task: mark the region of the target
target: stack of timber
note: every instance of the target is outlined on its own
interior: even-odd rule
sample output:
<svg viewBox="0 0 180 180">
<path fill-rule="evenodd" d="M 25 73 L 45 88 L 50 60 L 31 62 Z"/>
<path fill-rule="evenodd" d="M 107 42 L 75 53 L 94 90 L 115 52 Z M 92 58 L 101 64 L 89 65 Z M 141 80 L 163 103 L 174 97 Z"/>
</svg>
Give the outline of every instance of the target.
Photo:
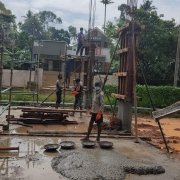
<svg viewBox="0 0 180 180">
<path fill-rule="evenodd" d="M 80 112 L 85 113 L 86 111 L 87 110 L 82 110 L 64 109 L 60 109 L 46 108 L 28 107 L 18 107 L 18 109 L 21 109 L 22 113 L 19 118 L 7 118 L 7 121 L 13 122 L 14 121 L 18 122 L 22 122 L 26 124 L 78 124 L 77 121 L 70 121 L 65 118 L 68 117 L 68 113 L 73 112 Z"/>
</svg>

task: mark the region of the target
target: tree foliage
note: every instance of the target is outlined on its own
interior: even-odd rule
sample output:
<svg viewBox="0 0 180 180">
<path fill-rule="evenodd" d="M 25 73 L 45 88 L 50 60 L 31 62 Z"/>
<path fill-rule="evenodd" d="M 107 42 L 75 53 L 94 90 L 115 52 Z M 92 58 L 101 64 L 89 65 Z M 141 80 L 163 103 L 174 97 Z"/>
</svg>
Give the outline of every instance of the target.
<svg viewBox="0 0 180 180">
<path fill-rule="evenodd" d="M 149 0 L 144 0 L 140 7 L 137 11 L 137 14 L 135 20 L 139 25 L 145 25 L 145 30 L 140 32 L 139 47 L 142 53 L 139 55 L 139 59 L 142 65 L 145 74 L 148 79 L 159 79 L 164 80 L 173 78 L 174 67 L 174 63 L 176 54 L 178 35 L 178 27 L 174 19 L 168 20 L 163 20 L 159 14 L 158 16 L 157 7 L 153 6 L 153 2 Z M 122 26 L 125 22 L 124 15 L 126 11 L 126 4 L 123 4 L 118 7 L 121 13 L 120 19 L 116 19 L 115 23 L 110 22 L 106 23 L 106 35 L 110 38 L 111 42 L 111 51 L 113 51 L 115 47 L 115 40 L 118 37 L 114 35 L 114 30 Z M 115 62 L 111 69 L 113 71 L 118 71 L 117 66 L 117 62 Z M 112 58 L 112 52 L 111 55 Z"/>
<path fill-rule="evenodd" d="M 105 33 L 105 29 L 106 19 L 106 13 L 107 5 L 114 3 L 112 0 L 102 0 L 100 1 L 103 5 L 104 3 L 105 8 L 104 19 L 104 31 Z"/>
</svg>

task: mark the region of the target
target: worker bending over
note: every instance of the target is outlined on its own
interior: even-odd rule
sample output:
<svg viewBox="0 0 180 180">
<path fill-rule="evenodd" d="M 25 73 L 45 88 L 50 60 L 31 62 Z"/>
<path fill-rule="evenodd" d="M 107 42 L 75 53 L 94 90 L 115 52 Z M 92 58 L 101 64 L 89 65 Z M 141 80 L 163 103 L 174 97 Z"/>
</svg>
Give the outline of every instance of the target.
<svg viewBox="0 0 180 180">
<path fill-rule="evenodd" d="M 94 96 L 92 104 L 92 108 L 89 112 L 90 115 L 91 113 L 91 118 L 89 123 L 88 132 L 85 138 L 80 140 L 89 140 L 89 136 L 92 130 L 94 122 L 97 123 L 98 128 L 98 132 L 96 140 L 98 142 L 100 142 L 101 126 L 102 121 L 103 123 L 103 119 L 104 103 L 104 94 L 100 87 L 101 85 L 101 83 L 100 82 L 96 82 L 94 87 L 95 93 L 94 91 Z"/>
</svg>

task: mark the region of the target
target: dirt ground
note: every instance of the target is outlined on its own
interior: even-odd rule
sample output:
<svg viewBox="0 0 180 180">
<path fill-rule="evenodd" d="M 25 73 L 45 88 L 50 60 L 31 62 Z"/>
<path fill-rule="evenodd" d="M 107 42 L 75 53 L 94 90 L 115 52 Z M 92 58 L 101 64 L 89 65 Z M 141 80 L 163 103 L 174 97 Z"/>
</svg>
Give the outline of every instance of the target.
<svg viewBox="0 0 180 180">
<path fill-rule="evenodd" d="M 84 114 L 81 119 L 78 112 L 74 118 L 70 117 L 67 119 L 72 120 L 77 120 L 79 124 L 77 125 L 69 125 L 65 126 L 61 125 L 33 125 L 33 128 L 21 126 L 22 125 L 10 125 L 10 135 L 1 135 L 0 142 L 0 147 L 13 146 L 19 146 L 19 151 L 0 151 L 0 180 L 37 180 L 41 179 L 46 180 L 52 179 L 57 180 L 69 180 L 60 174 L 54 171 L 51 166 L 51 162 L 53 158 L 68 151 L 76 151 L 93 154 L 94 153 L 98 154 L 101 158 L 97 159 L 98 163 L 107 161 L 111 159 L 109 153 L 113 155 L 117 154 L 127 156 L 130 160 L 142 162 L 148 164 L 154 163 L 164 168 L 166 172 L 164 174 L 154 175 L 144 175 L 126 174 L 125 180 L 161 180 L 168 179 L 180 180 L 180 158 L 180 145 L 179 147 L 180 139 L 180 130 L 173 130 L 179 127 L 179 119 L 163 119 L 161 122 L 164 132 L 167 137 L 169 147 L 174 151 L 171 155 L 167 153 L 164 145 L 157 125 L 151 117 L 139 117 L 138 120 L 139 136 L 144 136 L 149 137 L 147 143 L 139 139 L 139 143 L 134 143 L 134 138 L 121 138 L 117 136 L 114 138 L 101 138 L 101 141 L 109 141 L 114 144 L 112 149 L 107 150 L 101 149 L 97 143 L 94 149 L 85 149 L 82 145 L 79 137 L 50 137 L 18 135 L 19 133 L 24 134 L 30 129 L 35 130 L 64 130 L 82 132 L 87 131 L 89 119 L 89 115 Z M 65 140 L 69 140 L 75 142 L 75 148 L 71 150 L 67 150 L 59 149 L 53 153 L 48 152 L 43 149 L 44 145 L 50 143 L 59 143 Z M 11 113 L 17 117 L 21 114 L 20 110 L 11 110 Z M 6 111 L 0 118 L 0 123 L 5 123 L 5 116 L 7 113 Z M 90 140 L 95 140 L 97 135 L 93 135 Z M 119 171 L 118 167 L 113 171 L 117 172 Z M 132 128 L 132 132 L 134 132 L 134 122 Z M 110 116 L 105 116 L 106 120 Z M 95 164 L 91 165 L 95 167 Z"/>
<path fill-rule="evenodd" d="M 141 114 L 139 118 L 138 116 L 138 135 L 141 136 L 147 137 L 147 139 L 145 139 L 146 142 L 154 146 L 159 149 L 163 152 L 167 153 L 167 151 L 163 140 L 158 125 L 151 116 L 142 116 Z M 180 160 L 180 119 L 178 118 L 164 118 L 160 120 L 161 125 L 168 144 L 169 149 L 173 152 L 169 155 Z M 135 134 L 134 124 L 134 120 L 133 118 L 132 127 L 132 133 Z"/>
</svg>

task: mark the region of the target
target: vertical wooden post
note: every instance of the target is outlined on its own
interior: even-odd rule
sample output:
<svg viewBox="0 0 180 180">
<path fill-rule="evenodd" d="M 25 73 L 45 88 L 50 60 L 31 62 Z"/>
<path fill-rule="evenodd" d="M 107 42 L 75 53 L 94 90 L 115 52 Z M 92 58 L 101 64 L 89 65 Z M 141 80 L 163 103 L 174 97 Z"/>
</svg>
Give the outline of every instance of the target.
<svg viewBox="0 0 180 180">
<path fill-rule="evenodd" d="M 0 102 L 2 98 L 1 94 L 2 88 L 2 82 L 3 68 L 3 61 L 4 55 L 3 57 L 4 53 L 4 39 L 5 33 L 4 28 L 2 25 L 2 29 L 1 34 L 2 38 L 1 53 L 0 68 Z"/>
<path fill-rule="evenodd" d="M 174 86 L 177 87 L 177 81 L 179 69 L 179 65 L 180 53 L 180 24 L 179 26 L 179 31 L 178 40 L 177 49 L 176 56 L 175 65 L 174 80 Z"/>
</svg>

